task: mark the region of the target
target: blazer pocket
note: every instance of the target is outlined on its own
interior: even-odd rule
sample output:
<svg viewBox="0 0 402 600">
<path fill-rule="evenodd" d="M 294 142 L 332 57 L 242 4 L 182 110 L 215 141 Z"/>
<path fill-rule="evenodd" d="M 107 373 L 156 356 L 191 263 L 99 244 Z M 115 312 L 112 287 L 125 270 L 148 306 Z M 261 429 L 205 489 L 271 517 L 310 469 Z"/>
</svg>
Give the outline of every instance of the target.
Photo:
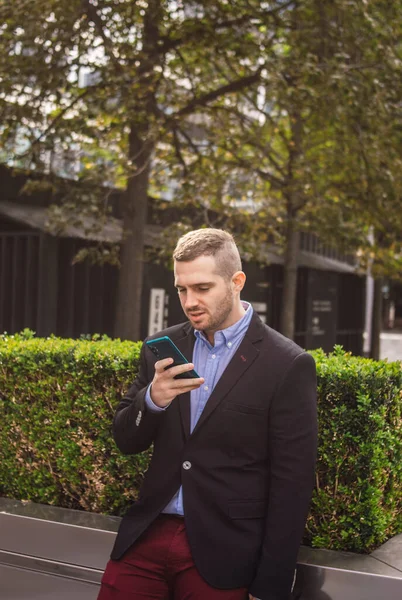
<svg viewBox="0 0 402 600">
<path fill-rule="evenodd" d="M 224 408 L 225 412 L 226 411 L 237 413 L 256 415 L 260 415 L 264 414 L 265 410 L 264 408 L 234 403 L 230 402 Z"/>
<path fill-rule="evenodd" d="M 266 513 L 266 501 L 263 500 L 259 501 L 255 501 L 251 500 L 249 501 L 235 501 L 229 502 L 228 511 L 230 518 L 235 519 L 247 519 L 264 518 Z"/>
</svg>

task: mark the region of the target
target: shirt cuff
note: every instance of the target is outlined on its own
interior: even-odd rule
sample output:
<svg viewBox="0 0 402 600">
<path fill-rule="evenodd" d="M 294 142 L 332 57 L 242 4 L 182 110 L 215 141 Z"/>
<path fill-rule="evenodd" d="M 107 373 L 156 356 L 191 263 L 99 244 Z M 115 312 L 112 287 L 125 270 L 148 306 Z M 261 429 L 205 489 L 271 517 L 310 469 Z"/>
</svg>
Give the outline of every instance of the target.
<svg viewBox="0 0 402 600">
<path fill-rule="evenodd" d="M 150 384 L 146 392 L 145 398 L 145 402 L 147 407 L 150 411 L 151 412 L 158 412 L 165 411 L 168 406 L 170 406 L 170 403 L 166 406 L 162 408 L 154 404 L 152 400 L 150 390 L 151 392 L 151 385 L 153 384 Z"/>
</svg>

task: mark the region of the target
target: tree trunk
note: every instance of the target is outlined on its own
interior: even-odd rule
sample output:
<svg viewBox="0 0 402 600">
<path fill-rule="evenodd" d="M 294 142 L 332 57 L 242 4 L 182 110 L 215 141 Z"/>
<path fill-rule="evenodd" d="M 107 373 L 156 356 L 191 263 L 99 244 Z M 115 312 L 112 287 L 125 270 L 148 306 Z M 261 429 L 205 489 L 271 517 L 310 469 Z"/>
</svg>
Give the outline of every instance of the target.
<svg viewBox="0 0 402 600">
<path fill-rule="evenodd" d="M 135 158 L 136 173 L 129 180 L 126 192 L 123 213 L 123 224 L 124 236 L 121 251 L 121 266 L 118 287 L 115 326 L 115 336 L 123 339 L 127 339 L 136 341 L 140 339 L 141 331 L 141 306 L 143 283 L 144 251 L 148 208 L 148 193 L 150 170 L 150 159 L 153 147 L 140 138 L 132 127 L 130 135 L 130 156 Z"/>
<path fill-rule="evenodd" d="M 380 336 L 382 329 L 382 307 L 383 301 L 382 290 L 383 280 L 380 278 L 374 280 L 374 295 L 373 300 L 372 323 L 371 346 L 370 357 L 375 360 L 380 360 Z"/>
<path fill-rule="evenodd" d="M 299 108 L 297 106 L 291 113 L 290 124 L 292 135 L 289 147 L 288 178 L 286 247 L 284 265 L 284 273 L 281 320 L 281 333 L 290 339 L 294 339 L 295 331 L 298 255 L 300 244 L 300 233 L 297 227 L 297 214 L 303 204 L 301 200 L 302 196 L 298 179 L 297 172 L 302 154 L 303 126 L 302 119 Z"/>
<path fill-rule="evenodd" d="M 295 227 L 294 220 L 290 216 L 287 232 L 287 244 L 284 263 L 284 272 L 281 319 L 280 332 L 290 339 L 294 339 L 295 329 L 296 302 L 297 290 L 297 260 L 299 249 L 300 232 Z"/>
<path fill-rule="evenodd" d="M 141 319 L 144 261 L 145 233 L 147 223 L 150 162 L 156 142 L 155 135 L 152 131 L 156 124 L 156 116 L 158 112 L 156 97 L 159 76 L 156 67 L 161 67 L 162 56 L 159 52 L 159 27 L 163 17 L 163 13 L 161 0 L 149 0 L 144 14 L 143 31 L 143 58 L 137 72 L 137 85 L 133 91 L 135 98 L 133 116 L 130 127 L 129 140 L 129 162 L 135 171 L 129 178 L 123 210 L 123 242 L 121 250 L 121 268 L 118 287 L 118 296 L 115 320 L 115 336 L 122 339 L 139 340 L 141 336 Z"/>
</svg>

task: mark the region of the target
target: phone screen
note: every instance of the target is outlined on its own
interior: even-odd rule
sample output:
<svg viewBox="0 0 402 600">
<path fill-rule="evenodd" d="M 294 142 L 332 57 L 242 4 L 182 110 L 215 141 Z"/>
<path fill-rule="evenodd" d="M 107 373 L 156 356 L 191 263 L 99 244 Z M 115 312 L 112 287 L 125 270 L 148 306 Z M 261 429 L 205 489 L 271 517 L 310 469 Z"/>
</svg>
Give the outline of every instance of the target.
<svg viewBox="0 0 402 600">
<path fill-rule="evenodd" d="M 167 358 L 173 358 L 174 362 L 166 368 L 167 369 L 178 365 L 185 364 L 189 362 L 184 356 L 174 343 L 167 335 L 166 336 L 152 340 L 148 340 L 146 343 L 147 347 L 152 351 L 157 360 L 161 360 Z M 194 369 L 175 376 L 175 379 L 199 378 L 200 377 Z"/>
</svg>

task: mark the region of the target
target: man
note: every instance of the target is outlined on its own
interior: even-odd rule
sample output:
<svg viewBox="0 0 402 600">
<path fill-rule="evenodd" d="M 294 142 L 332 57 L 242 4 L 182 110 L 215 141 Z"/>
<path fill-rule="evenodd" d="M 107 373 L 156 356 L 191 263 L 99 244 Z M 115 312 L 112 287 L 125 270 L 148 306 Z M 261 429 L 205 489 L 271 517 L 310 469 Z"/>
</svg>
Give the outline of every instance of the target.
<svg viewBox="0 0 402 600">
<path fill-rule="evenodd" d="M 179 240 L 173 255 L 175 283 L 188 322 L 168 328 L 153 337 L 169 336 L 191 363 L 169 368 L 171 358 L 155 362 L 152 353 L 143 345 L 138 376 L 118 407 L 114 421 L 114 436 L 119 449 L 126 454 L 140 453 L 153 445 L 153 455 L 140 492 L 139 499 L 123 518 L 103 580 L 98 600 L 243 600 L 249 599 L 287 600 L 290 594 L 299 546 L 302 536 L 313 486 L 316 449 L 316 381 L 314 360 L 299 347 L 262 323 L 249 304 L 239 299 L 246 280 L 238 250 L 231 235 L 215 228 L 189 232 Z M 175 379 L 176 375 L 194 369 L 203 377 L 196 379 Z"/>
</svg>

